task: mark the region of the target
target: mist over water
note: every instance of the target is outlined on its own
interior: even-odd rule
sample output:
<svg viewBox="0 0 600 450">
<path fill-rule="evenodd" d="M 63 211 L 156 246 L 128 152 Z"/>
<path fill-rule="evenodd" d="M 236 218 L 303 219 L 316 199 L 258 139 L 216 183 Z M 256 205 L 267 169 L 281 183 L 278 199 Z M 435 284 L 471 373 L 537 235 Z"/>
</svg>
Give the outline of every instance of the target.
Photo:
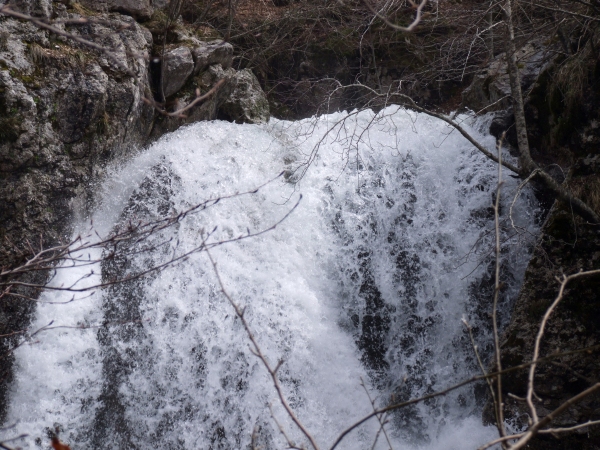
<svg viewBox="0 0 600 450">
<path fill-rule="evenodd" d="M 216 247 L 211 252 L 228 293 L 240 305 L 261 348 L 273 365 L 284 360 L 278 374 L 290 405 L 323 448 L 328 448 L 346 427 L 372 411 L 368 393 L 379 407 L 439 390 L 479 373 L 461 318 L 469 320 L 484 358 L 491 356 L 491 322 L 493 214 L 490 210 L 497 182 L 497 167 L 440 121 L 391 106 L 377 115 L 368 110 L 345 118 L 344 112 L 300 122 L 271 121 L 268 125 L 238 125 L 225 122 L 201 122 L 172 133 L 111 172 L 99 193 L 99 206 L 91 218 L 101 236 L 126 223 L 176 214 L 207 199 L 250 191 L 285 172 L 256 192 L 225 199 L 151 238 L 150 250 L 106 262 L 85 283 L 133 274 L 199 246 L 210 231 L 209 243 L 271 228 L 303 197 L 288 218 L 268 233 Z M 281 408 L 267 371 L 249 349 L 248 337 L 222 293 L 207 255 L 196 252 L 185 261 L 146 278 L 106 288 L 85 299 L 65 304 L 39 304 L 32 330 L 45 325 L 102 325 L 90 329 L 60 328 L 42 333 L 16 351 L 18 365 L 8 423 L 17 423 L 16 433 L 27 433 L 24 448 L 47 448 L 46 428 L 60 427 L 62 439 L 76 449 L 248 449 L 253 435 L 258 448 L 273 449 L 287 446 L 271 414 L 297 444 L 305 441 Z M 390 415 L 385 430 L 395 449 L 472 449 L 497 436 L 494 429 L 480 424 L 485 388 L 475 384 Z M 506 323 L 510 306 L 519 288 L 536 231 L 534 196 L 526 189 L 512 208 L 516 229 L 509 227 L 508 211 L 519 181 L 505 176 L 502 196 L 504 232 L 503 275 L 507 286 L 501 296 L 501 322 Z M 338 449 L 371 449 L 379 427 L 374 419 L 349 435 Z M 484 134 L 485 120 L 465 125 L 492 150 L 495 139 Z M 64 271 L 54 283 L 67 284 L 85 273 L 82 269 Z M 71 295 L 44 293 L 44 301 L 67 301 Z M 380 435 L 376 448 L 389 448 L 385 435 Z M 78 232 L 89 228 L 89 217 L 78 225 Z"/>
</svg>

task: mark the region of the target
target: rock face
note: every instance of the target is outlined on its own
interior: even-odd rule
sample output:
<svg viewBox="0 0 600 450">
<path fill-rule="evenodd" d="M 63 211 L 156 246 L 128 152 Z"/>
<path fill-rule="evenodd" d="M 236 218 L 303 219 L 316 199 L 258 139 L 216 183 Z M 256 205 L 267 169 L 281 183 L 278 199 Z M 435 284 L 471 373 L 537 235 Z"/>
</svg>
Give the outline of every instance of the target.
<svg viewBox="0 0 600 450">
<path fill-rule="evenodd" d="M 233 73 L 234 88 L 232 93 L 224 102 L 221 108 L 220 113 L 221 117 L 240 123 L 263 123 L 269 121 L 269 106 L 268 101 L 263 91 L 259 89 L 260 85 L 255 75 L 248 69 Z"/>
<path fill-rule="evenodd" d="M 568 207 L 556 204 L 553 208 L 543 229 L 542 235 L 527 269 L 525 281 L 513 312 L 512 319 L 501 344 L 503 367 L 509 367 L 530 361 L 535 340 L 543 314 L 558 295 L 559 285 L 557 276 L 600 268 L 600 233 L 597 227 L 586 224 L 574 217 Z M 600 345 L 600 274 L 570 283 L 564 298 L 550 318 L 542 341 L 540 357 Z M 591 352 L 582 352 L 554 359 L 549 363 L 540 365 L 536 371 L 535 392 L 538 398 L 534 402 L 541 418 L 574 396 L 597 382 L 600 371 L 599 348 Z M 598 211 L 600 207 L 600 157 L 591 157 L 583 160 L 572 169 L 567 182 L 569 187 Z M 549 436 L 538 437 L 527 449 L 597 449 L 600 441 L 600 431 L 595 427 L 559 439 Z M 509 419 L 526 426 L 528 415 L 526 405 L 507 396 L 508 392 L 521 397 L 526 396 L 527 370 L 506 374 L 502 380 Z M 557 417 L 551 424 L 556 427 L 567 427 L 590 420 L 600 420 L 600 397 L 594 394 Z"/>
<path fill-rule="evenodd" d="M 5 3 L 10 4 L 11 8 L 22 13 L 39 17 L 50 18 L 52 9 L 50 0 L 11 0 L 8 2 L 0 1 L 0 4 Z"/>
<path fill-rule="evenodd" d="M 129 15 L 141 20 L 146 20 L 150 18 L 154 11 L 154 2 L 150 0 L 81 0 L 80 3 L 85 7 L 91 10 L 101 12 L 118 12 Z"/>
<path fill-rule="evenodd" d="M 150 31 L 136 22 L 134 17 L 143 17 L 147 8 L 159 5 L 148 0 L 109 1 L 83 3 L 95 11 L 120 11 L 127 14 L 102 12 L 94 16 L 98 20 L 81 26 L 66 26 L 67 31 L 111 49 L 110 53 L 92 49 L 39 29 L 31 24 L 0 16 L 0 268 L 18 265 L 20 250 L 27 239 L 45 247 L 61 242 L 70 234 L 69 225 L 76 200 L 79 209 L 93 208 L 94 194 L 90 182 L 102 176 L 107 163 L 186 123 L 227 117 L 235 111 L 235 120 L 255 123 L 268 120 L 268 103 L 254 76 L 248 71 L 223 70 L 219 64 L 231 66 L 232 46 L 221 43 L 207 44 L 196 39 L 169 49 L 164 61 L 164 89 L 169 101 L 158 109 L 151 106 L 151 99 L 158 86 L 152 84 L 151 54 L 159 54 Z M 35 304 L 17 297 L 0 294 L 0 337 L 27 328 Z M 50 3 L 45 0 L 15 0 L 14 5 L 24 12 L 62 19 L 80 19 L 81 6 L 69 9 L 63 3 Z M 0 408 L 0 424 L 4 418 L 7 390 L 11 379 L 12 357 L 10 350 L 18 340 L 17 336 L 0 338 Z M 167 117 L 158 110 L 174 111 L 194 100 L 197 89 L 205 94 L 222 78 L 225 82 L 210 98 L 186 111 L 185 117 Z M 43 283 L 45 277 L 41 274 L 32 282 Z M 26 292 L 30 296 L 36 297 L 40 292 Z"/>
<path fill-rule="evenodd" d="M 227 69 L 231 67 L 233 60 L 233 46 L 230 44 L 220 40 L 209 42 L 203 42 L 197 47 L 193 49 L 192 53 L 195 65 L 194 68 L 194 74 L 198 74 L 208 68 L 209 66 L 219 64 L 223 69 Z"/>
<path fill-rule="evenodd" d="M 215 118 L 243 123 L 251 123 L 255 124 L 267 122 L 270 116 L 268 100 L 251 71 L 247 70 L 237 71 L 231 68 L 225 70 L 219 65 L 212 65 L 205 71 L 188 82 L 189 86 L 199 90 L 201 95 L 206 94 L 218 81 L 223 81 L 221 88 L 205 101 L 198 106 L 186 112 L 184 117 L 170 117 L 160 116 L 155 119 L 151 136 L 152 140 L 167 132 L 173 131 L 182 125 L 210 118 Z M 193 101 L 196 95 L 195 91 L 190 89 L 180 91 L 174 105 L 178 109 Z"/>
<path fill-rule="evenodd" d="M 170 97 L 181 89 L 184 85 L 194 69 L 194 61 L 189 47 L 181 46 L 166 52 L 163 59 L 162 66 L 162 95 L 166 98 Z"/>
<path fill-rule="evenodd" d="M 475 76 L 470 86 L 464 90 L 462 96 L 464 105 L 475 111 L 485 110 L 485 112 L 504 110 L 511 106 L 509 77 L 504 52 L 495 58 L 484 70 Z M 555 57 L 550 54 L 547 47 L 538 42 L 530 42 L 517 51 L 517 59 L 520 68 L 521 82 L 524 95 L 537 79 L 541 72 L 551 65 Z"/>
<path fill-rule="evenodd" d="M 147 63 L 143 57 L 136 58 L 116 53 L 121 69 L 113 61 L 51 37 L 30 25 L 6 19 L 0 25 L 0 30 L 8 32 L 10 36 L 4 50 L 0 50 L 0 108 L 5 112 L 0 120 L 5 131 L 0 139 L 0 174 L 4 180 L 11 180 L 0 185 L 0 236 L 10 238 L 12 242 L 20 242 L 16 237 L 24 230 L 43 230 L 49 241 L 55 241 L 61 234 L 50 231 L 63 215 L 50 205 L 59 203 L 63 209 L 70 199 L 79 193 L 81 183 L 97 173 L 96 163 L 116 155 L 124 144 L 141 144 L 150 129 L 153 111 L 141 101 L 147 87 Z M 147 35 L 129 16 L 107 16 L 107 22 L 89 28 L 89 33 L 118 33 L 123 46 L 139 55 L 148 54 L 151 44 Z M 24 33 L 33 42 L 26 46 L 21 40 Z"/>
</svg>

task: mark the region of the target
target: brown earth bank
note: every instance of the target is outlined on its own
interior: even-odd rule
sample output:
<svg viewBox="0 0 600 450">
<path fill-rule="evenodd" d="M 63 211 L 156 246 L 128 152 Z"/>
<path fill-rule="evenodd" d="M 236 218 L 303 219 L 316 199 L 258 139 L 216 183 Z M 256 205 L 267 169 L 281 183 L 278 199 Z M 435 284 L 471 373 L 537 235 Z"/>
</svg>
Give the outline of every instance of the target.
<svg viewBox="0 0 600 450">
<path fill-rule="evenodd" d="M 480 113 L 496 112 L 490 132 L 498 136 L 507 131 L 507 143 L 516 146 L 509 88 L 498 12 L 485 1 L 449 1 L 428 4 L 421 24 L 412 34 L 394 30 L 377 18 L 361 1 L 329 2 L 310 0 L 255 0 L 223 1 L 127 0 L 83 1 L 15 0 L 10 8 L 28 15 L 57 20 L 92 19 L 82 24 L 56 24 L 59 29 L 114 50 L 108 53 L 48 31 L 30 22 L 0 15 L 0 238 L 3 242 L 0 263 L 4 271 L 26 260 L 34 250 L 65 241 L 74 207 L 94 208 L 93 186 L 103 175 L 106 165 L 188 122 L 218 118 L 246 122 L 268 121 L 269 109 L 276 117 L 294 119 L 321 113 L 367 106 L 377 109 L 395 100 L 389 92 L 407 93 L 422 105 L 447 112 L 465 107 Z M 561 182 L 565 182 L 600 213 L 600 84 L 598 16 L 593 8 L 577 19 L 557 12 L 534 13 L 524 8 L 517 21 L 518 59 L 526 101 L 527 124 L 533 159 Z M 526 274 L 525 282 L 502 342 L 504 366 L 527 362 L 541 316 L 558 291 L 557 274 L 600 268 L 600 239 L 597 228 L 575 218 L 568 206 L 559 203 L 540 187 L 535 187 L 549 214 Z M 542 352 L 577 350 L 598 343 L 598 277 L 572 284 L 561 307 L 552 315 Z M 538 367 L 540 417 L 600 377 L 597 353 L 580 353 Z M 7 293 L 0 295 L 0 422 L 4 416 L 12 370 L 11 349 L 20 342 L 20 335 L 10 335 L 27 327 L 35 303 Z M 590 430 L 558 439 L 550 435 L 532 441 L 531 448 L 600 448 L 600 438 Z M 562 427 L 600 418 L 599 401 L 592 396 L 557 421 Z M 408 24 L 415 12 L 407 2 L 389 2 L 377 9 L 396 24 Z M 522 396 L 526 385 L 526 371 L 504 376 L 504 393 Z M 225 80 L 213 96 L 187 112 L 185 118 L 164 115 L 190 103 L 197 95 L 209 92 L 221 80 Z M 507 400 L 511 419 L 526 420 L 527 411 L 519 401 Z M 34 297 L 39 293 L 15 290 L 11 293 Z M 38 272 L 31 280 L 43 280 L 45 275 Z"/>
</svg>

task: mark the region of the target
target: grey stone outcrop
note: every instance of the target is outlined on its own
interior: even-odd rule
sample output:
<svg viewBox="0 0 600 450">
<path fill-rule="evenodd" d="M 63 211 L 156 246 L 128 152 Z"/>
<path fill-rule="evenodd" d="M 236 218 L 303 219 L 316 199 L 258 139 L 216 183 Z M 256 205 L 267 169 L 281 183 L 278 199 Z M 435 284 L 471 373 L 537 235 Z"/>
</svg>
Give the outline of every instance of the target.
<svg viewBox="0 0 600 450">
<path fill-rule="evenodd" d="M 100 170 L 97 162 L 119 152 L 124 145 L 143 142 L 151 124 L 153 109 L 141 101 L 146 94 L 148 65 L 144 57 L 151 49 L 147 34 L 128 16 L 110 16 L 101 25 L 97 24 L 81 31 L 111 35 L 113 40 L 117 29 L 122 51 L 114 52 L 112 59 L 62 41 L 49 42 L 47 33 L 32 29 L 32 25 L 7 19 L 0 24 L 0 31 L 9 32 L 10 38 L 0 54 L 0 93 L 0 172 L 0 176 L 11 181 L 0 183 L 0 234 L 16 242 L 26 229 L 34 233 L 43 232 L 50 243 L 60 236 L 57 226 L 64 218 L 64 214 L 55 208 L 57 202 L 66 207 L 70 198 L 81 193 L 82 183 Z M 22 35 L 31 39 L 28 46 L 22 45 Z"/>
<path fill-rule="evenodd" d="M 268 121 L 270 115 L 268 101 L 257 80 L 250 70 L 237 71 L 231 68 L 225 70 L 218 64 L 212 66 L 193 79 L 193 86 L 200 91 L 200 95 L 207 94 L 217 82 L 223 81 L 221 87 L 212 95 L 200 104 L 185 113 L 185 117 L 157 117 L 154 123 L 151 138 L 157 138 L 164 133 L 175 130 L 182 125 L 202 120 L 219 118 L 220 119 L 235 121 L 239 123 L 263 123 Z M 197 93 L 189 92 L 181 92 L 171 108 L 178 109 L 193 101 Z"/>
<path fill-rule="evenodd" d="M 166 99 L 179 91 L 184 85 L 194 70 L 194 62 L 190 49 L 185 46 L 181 46 L 166 52 L 163 59 L 162 93 Z"/>
<path fill-rule="evenodd" d="M 485 112 L 504 110 L 511 106 L 510 93 L 510 82 L 504 52 L 495 58 L 489 65 L 475 76 L 470 86 L 464 90 L 462 95 L 463 105 L 475 111 L 485 110 Z M 517 59 L 520 69 L 521 83 L 524 93 L 534 84 L 538 77 L 552 62 L 554 57 L 549 55 L 547 47 L 537 42 L 529 42 L 517 51 Z"/>
<path fill-rule="evenodd" d="M 52 10 L 51 0 L 11 0 L 7 2 L 13 10 L 29 15 L 46 18 L 46 19 L 50 18 Z M 0 5 L 6 2 L 0 1 Z"/>
<path fill-rule="evenodd" d="M 5 37 L 0 44 L 0 178 L 0 237 L 10 238 L 11 242 L 21 242 L 24 234 L 45 235 L 48 244 L 56 241 L 65 234 L 63 226 L 68 220 L 68 214 L 64 214 L 71 198 L 83 194 L 86 182 L 102 173 L 102 162 L 124 153 L 131 146 L 142 145 L 166 132 L 192 121 L 213 119 L 219 116 L 254 123 L 269 120 L 268 102 L 254 75 L 249 71 L 224 70 L 218 65 L 190 80 L 195 65 L 189 47 L 181 46 L 169 51 L 165 60 L 165 94 L 175 99 L 167 108 L 175 109 L 194 100 L 196 88 L 206 94 L 219 79 L 226 78 L 226 83 L 209 99 L 186 112 L 186 118 L 169 118 L 169 126 L 161 128 L 158 112 L 143 99 L 152 97 L 149 79 L 149 55 L 152 49 L 152 35 L 129 16 L 118 14 L 100 15 L 102 20 L 83 27 L 72 27 L 69 31 L 114 49 L 110 56 L 50 35 L 29 23 L 6 19 L 0 22 L 0 34 Z M 226 66 L 231 62 L 231 46 L 215 46 L 207 61 L 223 61 Z M 60 18 L 78 18 L 77 14 L 68 12 L 63 4 L 54 4 L 55 14 Z M 178 91 L 188 80 L 192 88 L 185 92 Z"/>
<path fill-rule="evenodd" d="M 117 12 L 126 14 L 134 17 L 137 19 L 146 20 L 150 18 L 154 12 L 154 8 L 151 0 L 78 0 L 82 5 L 91 10 L 101 12 Z"/>
<path fill-rule="evenodd" d="M 232 93 L 224 102 L 219 111 L 223 117 L 238 123 L 264 123 L 268 121 L 270 116 L 268 100 L 261 88 L 257 78 L 248 68 L 237 72 L 232 75 L 234 86 Z"/>
<path fill-rule="evenodd" d="M 219 64 L 223 69 L 227 69 L 231 67 L 233 59 L 233 45 L 220 40 L 209 42 L 201 42 L 199 46 L 195 47 L 192 51 L 193 58 L 195 63 L 194 70 L 194 74 L 197 74 L 207 69 L 209 66 Z"/>
</svg>

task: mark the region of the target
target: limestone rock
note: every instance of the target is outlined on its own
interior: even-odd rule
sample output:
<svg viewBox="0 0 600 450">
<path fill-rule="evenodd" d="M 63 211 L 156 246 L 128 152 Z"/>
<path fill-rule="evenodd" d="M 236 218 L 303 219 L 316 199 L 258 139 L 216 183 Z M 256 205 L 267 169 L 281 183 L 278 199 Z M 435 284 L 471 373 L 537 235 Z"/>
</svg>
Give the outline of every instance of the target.
<svg viewBox="0 0 600 450">
<path fill-rule="evenodd" d="M 257 78 L 248 68 L 235 73 L 234 78 L 234 88 L 232 93 L 223 104 L 220 108 L 219 113 L 221 117 L 240 123 L 263 123 L 268 122 L 270 116 L 269 105 L 268 101 L 264 92 L 261 88 Z"/>
<path fill-rule="evenodd" d="M 149 19 L 154 12 L 149 0 L 107 0 L 109 11 L 120 12 L 133 16 L 139 19 Z"/>
<path fill-rule="evenodd" d="M 211 65 L 220 64 L 223 69 L 227 69 L 231 67 L 233 59 L 233 46 L 230 44 L 221 40 L 218 40 L 210 42 L 203 42 L 200 46 L 193 49 L 192 54 L 194 61 L 194 74 L 197 74 L 203 71 Z"/>
<path fill-rule="evenodd" d="M 166 99 L 180 90 L 194 70 L 194 63 L 190 49 L 188 47 L 182 46 L 169 51 L 165 54 L 162 65 L 163 69 L 162 78 L 162 93 Z"/>
<path fill-rule="evenodd" d="M 142 20 L 148 20 L 153 15 L 154 9 L 150 0 L 78 0 L 82 5 L 92 10 L 102 12 L 118 12 L 129 15 Z"/>
<path fill-rule="evenodd" d="M 81 139 L 89 125 L 97 120 L 104 113 L 107 95 L 108 77 L 98 65 L 92 65 L 85 75 L 78 73 L 70 74 L 65 81 L 67 86 L 62 102 L 58 108 L 58 122 L 60 139 L 66 143 L 72 143 Z"/>
<path fill-rule="evenodd" d="M 13 10 L 21 12 L 25 14 L 48 19 L 52 17 L 52 5 L 50 0 L 10 0 L 8 3 Z M 5 2 L 0 2 L 1 4 Z"/>
</svg>

